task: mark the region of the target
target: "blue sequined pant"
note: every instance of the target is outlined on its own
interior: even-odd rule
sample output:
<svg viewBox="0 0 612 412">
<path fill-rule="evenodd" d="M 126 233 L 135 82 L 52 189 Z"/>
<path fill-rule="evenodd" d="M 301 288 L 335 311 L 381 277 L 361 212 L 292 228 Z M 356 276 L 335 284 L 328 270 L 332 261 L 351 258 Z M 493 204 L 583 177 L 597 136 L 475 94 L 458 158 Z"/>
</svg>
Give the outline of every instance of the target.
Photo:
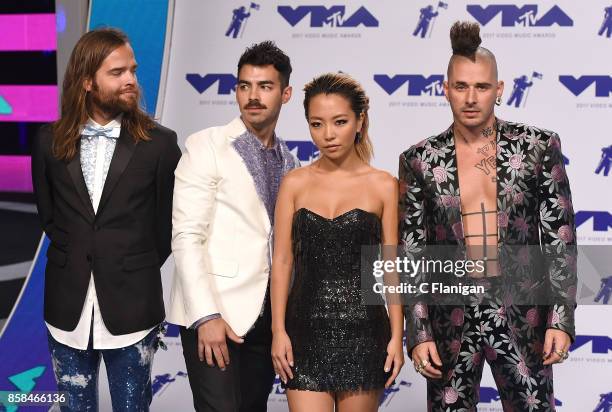
<svg viewBox="0 0 612 412">
<path fill-rule="evenodd" d="M 135 344 L 123 348 L 103 350 L 93 350 L 92 333 L 87 350 L 80 350 L 59 343 L 48 333 L 48 340 L 58 391 L 67 393 L 67 404 L 61 407 L 61 412 L 71 412 L 98 411 L 98 377 L 101 358 L 104 358 L 108 379 L 113 411 L 148 411 L 152 399 L 151 378 L 151 370 L 153 357 L 158 345 L 158 337 L 159 329 L 155 328 L 144 338 Z"/>
</svg>

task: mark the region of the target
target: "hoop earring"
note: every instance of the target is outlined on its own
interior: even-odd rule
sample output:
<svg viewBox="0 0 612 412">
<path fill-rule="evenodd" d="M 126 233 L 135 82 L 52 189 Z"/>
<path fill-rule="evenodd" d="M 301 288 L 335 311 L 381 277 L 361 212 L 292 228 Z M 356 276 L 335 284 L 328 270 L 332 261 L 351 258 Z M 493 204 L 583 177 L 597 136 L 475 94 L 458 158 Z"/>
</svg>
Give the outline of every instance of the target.
<svg viewBox="0 0 612 412">
<path fill-rule="evenodd" d="M 502 104 L 502 100 L 501 96 L 497 96 L 495 103 L 498 107 L 499 106 Z"/>
</svg>

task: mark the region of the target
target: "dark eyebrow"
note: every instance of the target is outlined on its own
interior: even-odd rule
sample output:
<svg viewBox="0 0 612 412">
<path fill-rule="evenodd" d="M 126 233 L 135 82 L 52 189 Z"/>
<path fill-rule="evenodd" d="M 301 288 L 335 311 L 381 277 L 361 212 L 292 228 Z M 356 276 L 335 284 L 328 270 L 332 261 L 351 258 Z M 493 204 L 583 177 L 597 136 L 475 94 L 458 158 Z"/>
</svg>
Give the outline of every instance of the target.
<svg viewBox="0 0 612 412">
<path fill-rule="evenodd" d="M 270 84 L 273 85 L 274 83 L 273 81 L 269 80 L 262 80 L 264 81 L 259 81 L 258 80 L 257 85 L 266 85 Z M 251 85 L 252 84 L 250 81 L 244 80 L 239 80 L 238 83 L 241 84 Z"/>
<path fill-rule="evenodd" d="M 346 117 L 349 115 L 345 113 L 346 114 L 340 114 L 336 115 L 331 119 L 336 119 L 342 117 Z M 311 115 L 310 120 L 322 120 L 322 119 L 316 116 L 312 116 Z"/>
<path fill-rule="evenodd" d="M 478 83 L 477 82 L 476 87 L 491 87 L 492 85 L 491 83 L 485 82 L 480 82 L 482 83 Z"/>
</svg>

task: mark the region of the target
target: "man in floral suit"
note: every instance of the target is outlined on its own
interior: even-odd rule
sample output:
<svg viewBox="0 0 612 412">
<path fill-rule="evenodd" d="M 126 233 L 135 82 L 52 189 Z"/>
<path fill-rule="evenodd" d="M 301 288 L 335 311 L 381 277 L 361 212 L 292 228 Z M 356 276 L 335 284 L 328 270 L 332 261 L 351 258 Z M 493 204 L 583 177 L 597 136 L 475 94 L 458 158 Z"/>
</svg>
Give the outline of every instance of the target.
<svg viewBox="0 0 612 412">
<path fill-rule="evenodd" d="M 485 302 L 477 296 L 458 302 L 446 303 L 424 295 L 412 299 L 406 306 L 408 351 L 417 371 L 428 379 L 428 407 L 430 411 L 471 411 L 476 409 L 484 361 L 489 363 L 499 391 L 504 411 L 551 411 L 555 409 L 552 375 L 552 364 L 564 361 L 574 336 L 574 300 L 576 290 L 574 213 L 558 135 L 553 132 L 521 124 L 503 121 L 495 117 L 494 106 L 501 103 L 504 82 L 497 80 L 497 67 L 494 55 L 480 45 L 479 27 L 476 23 L 456 23 L 451 29 L 452 55 L 444 88 L 453 113 L 454 122 L 445 132 L 416 144 L 400 156 L 400 235 L 404 252 L 415 258 L 427 248 L 450 246 L 462 252 L 465 259 L 473 259 L 475 254 L 484 264 L 484 270 L 473 274 L 476 283 L 488 285 L 505 284 L 505 292 L 491 297 Z"/>
</svg>

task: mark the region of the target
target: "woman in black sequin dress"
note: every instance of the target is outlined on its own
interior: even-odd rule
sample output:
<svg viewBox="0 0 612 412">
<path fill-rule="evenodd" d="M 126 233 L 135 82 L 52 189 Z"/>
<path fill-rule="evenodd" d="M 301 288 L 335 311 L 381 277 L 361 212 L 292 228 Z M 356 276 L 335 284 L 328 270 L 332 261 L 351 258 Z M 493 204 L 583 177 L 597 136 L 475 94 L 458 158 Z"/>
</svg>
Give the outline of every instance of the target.
<svg viewBox="0 0 612 412">
<path fill-rule="evenodd" d="M 384 388 L 392 383 L 404 362 L 402 341 L 403 317 L 400 305 L 389 305 L 389 315 L 384 305 L 363 305 L 361 294 L 361 246 L 397 245 L 397 180 L 387 173 L 373 168 L 369 165 L 372 150 L 368 134 L 368 99 L 360 85 L 345 74 L 327 74 L 317 78 L 305 86 L 305 109 L 311 135 L 320 152 L 320 158 L 311 165 L 290 172 L 282 181 L 276 207 L 275 242 L 271 285 L 273 336 L 272 354 L 275 370 L 280 375 L 287 392 L 290 411 L 375 411 Z M 290 288 L 292 269 L 295 277 Z"/>
</svg>

